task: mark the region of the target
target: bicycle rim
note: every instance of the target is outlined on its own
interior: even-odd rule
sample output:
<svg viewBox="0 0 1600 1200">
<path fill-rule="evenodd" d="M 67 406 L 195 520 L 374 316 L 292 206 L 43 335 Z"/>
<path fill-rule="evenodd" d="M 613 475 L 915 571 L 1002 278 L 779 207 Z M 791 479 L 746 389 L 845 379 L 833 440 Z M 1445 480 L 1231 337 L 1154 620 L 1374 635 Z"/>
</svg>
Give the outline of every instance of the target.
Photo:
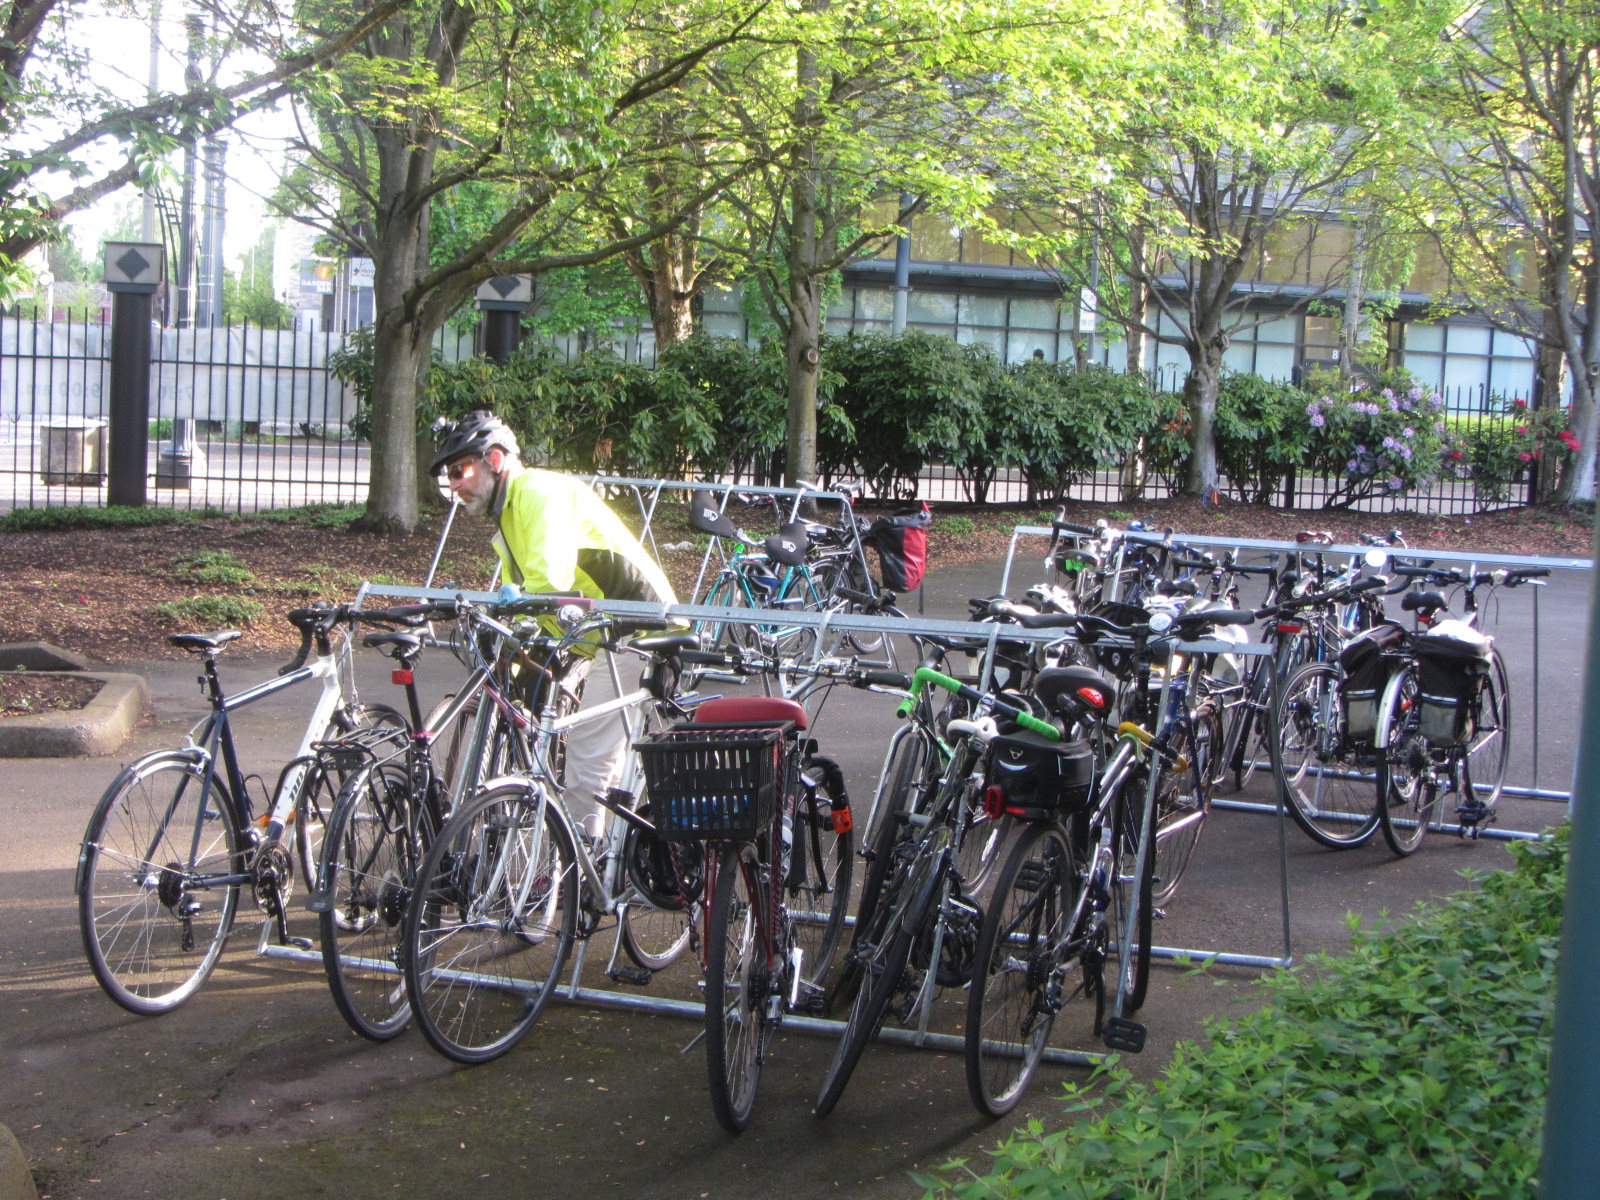
<svg viewBox="0 0 1600 1200">
<path fill-rule="evenodd" d="M 399 962 L 404 922 L 420 849 L 406 765 L 393 762 L 373 765 L 353 776 L 342 793 L 329 826 L 322 871 L 329 884 L 329 907 L 320 914 L 321 952 L 332 995 L 342 1016 L 359 1035 L 375 1041 L 387 1041 L 402 1032 L 410 1020 L 410 1007 Z"/>
<path fill-rule="evenodd" d="M 795 808 L 790 868 L 784 880 L 784 903 L 792 919 L 794 942 L 802 951 L 802 972 L 805 983 L 820 989 L 825 983 L 842 937 L 853 877 L 853 831 L 836 829 L 829 772 L 814 761 L 813 767 L 822 777 L 815 786 L 802 786 Z"/>
<path fill-rule="evenodd" d="M 762 948 L 763 939 L 759 921 L 761 868 L 752 846 L 727 848 L 720 857 L 707 933 L 706 1007 L 705 1018 L 708 1078 L 713 1111 L 719 1123 L 732 1134 L 747 1128 L 753 1107 L 766 1043 L 770 1030 L 766 999 L 774 981 Z"/>
<path fill-rule="evenodd" d="M 1340 849 L 1363 845 L 1379 827 L 1374 778 L 1378 755 L 1372 744 L 1351 742 L 1345 731 L 1340 670 L 1333 664 L 1311 662 L 1296 672 L 1285 686 L 1279 709 L 1280 795 L 1295 823 L 1313 840 L 1329 848 Z"/>
<path fill-rule="evenodd" d="M 408 912 L 403 965 L 414 1018 L 431 1044 L 445 1056 L 462 1063 L 484 1062 L 504 1054 L 527 1033 L 553 994 L 575 933 L 578 885 L 574 854 L 565 825 L 537 790 L 524 783 L 510 783 L 483 792 L 448 821 L 424 859 Z"/>
<path fill-rule="evenodd" d="M 1069 924 L 1075 913 L 1080 870 L 1064 832 L 1055 824 L 1035 823 L 1021 835 L 999 874 L 977 947 L 977 970 L 969 994 L 965 1035 L 966 1072 L 970 1095 L 981 1112 L 995 1118 L 1016 1106 L 1040 1061 L 1064 993 L 1064 977 L 1069 964 L 1063 956 Z"/>
<path fill-rule="evenodd" d="M 237 908 L 239 885 L 210 886 L 206 878 L 243 872 L 243 839 L 236 823 L 233 805 L 219 780 L 213 778 L 204 811 L 199 802 L 206 771 L 190 755 L 164 752 L 126 768 L 102 798 L 86 830 L 82 853 L 79 922 L 88 961 L 98 983 L 118 1005 L 142 1016 L 173 1010 L 197 991 L 215 967 L 226 941 Z"/>
</svg>

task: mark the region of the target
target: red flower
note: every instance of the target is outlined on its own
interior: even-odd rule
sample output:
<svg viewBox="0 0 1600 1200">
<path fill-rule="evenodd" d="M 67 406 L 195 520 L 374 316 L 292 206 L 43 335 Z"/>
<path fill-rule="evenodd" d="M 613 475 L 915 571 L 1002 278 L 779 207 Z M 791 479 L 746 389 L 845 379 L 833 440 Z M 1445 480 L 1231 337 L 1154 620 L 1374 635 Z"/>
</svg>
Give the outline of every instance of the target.
<svg viewBox="0 0 1600 1200">
<path fill-rule="evenodd" d="M 1529 427 L 1525 425 L 1520 425 L 1515 427 L 1517 433 L 1521 434 L 1525 434 L 1529 432 Z"/>
<path fill-rule="evenodd" d="M 1514 399 L 1512 402 L 1513 407 L 1517 409 L 1522 409 L 1526 408 L 1528 402 L 1524 399 Z"/>
<path fill-rule="evenodd" d="M 1519 460 L 1526 462 L 1531 461 L 1535 455 L 1527 452 L 1522 452 L 1517 456 Z"/>
</svg>

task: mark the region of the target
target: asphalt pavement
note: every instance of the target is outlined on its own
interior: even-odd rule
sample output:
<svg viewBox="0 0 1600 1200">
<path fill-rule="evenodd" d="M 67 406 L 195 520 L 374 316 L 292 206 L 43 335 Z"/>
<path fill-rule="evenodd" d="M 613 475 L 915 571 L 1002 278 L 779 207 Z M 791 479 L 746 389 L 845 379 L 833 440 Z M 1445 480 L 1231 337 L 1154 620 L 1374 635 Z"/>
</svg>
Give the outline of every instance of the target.
<svg viewBox="0 0 1600 1200">
<path fill-rule="evenodd" d="M 1085 1068 L 1045 1067 L 1019 1110 L 1001 1123 L 980 1119 L 967 1098 L 959 1053 L 870 1046 L 836 1113 L 820 1121 L 810 1111 L 833 1048 L 828 1038 L 785 1032 L 768 1057 L 751 1130 L 731 1138 L 712 1119 L 693 1021 L 558 1003 L 513 1053 L 481 1068 L 458 1068 L 434 1054 L 414 1031 L 379 1046 L 349 1033 L 330 1002 L 320 966 L 259 957 L 255 915 L 243 911 L 221 966 L 200 994 L 173 1014 L 153 1019 L 128 1015 L 97 990 L 84 963 L 71 884 L 79 840 L 94 803 L 124 761 L 176 742 L 204 710 L 190 659 L 153 652 L 137 669 L 149 680 L 155 711 L 116 755 L 97 759 L 8 761 L 0 793 L 0 1120 L 15 1131 L 47 1197 L 172 1197 L 394 1196 L 897 1197 L 916 1194 L 907 1174 L 960 1156 L 978 1161 L 1002 1133 L 1033 1118 L 1060 1122 L 1059 1081 L 1085 1079 Z M 1281 842 L 1295 957 L 1348 944 L 1347 912 L 1371 921 L 1461 886 L 1459 871 L 1506 866 L 1505 843 L 1430 836 L 1416 857 L 1396 861 L 1378 839 L 1352 852 L 1325 851 L 1270 816 L 1219 809 L 1208 823 L 1189 873 L 1156 932 L 1161 945 L 1272 956 L 1284 950 Z M 1540 782 L 1562 789 L 1570 775 L 1589 580 L 1567 574 L 1540 594 L 1540 683 L 1533 687 L 1531 607 L 1525 593 L 1508 596 L 1494 628 L 1509 661 L 1520 715 L 1540 698 Z M 1255 970 L 1157 965 L 1143 1019 L 1151 1030 L 1144 1054 L 1123 1060 L 1148 1079 L 1205 1018 L 1253 1003 Z M 841 762 L 858 805 L 868 799 L 894 719 L 886 697 L 851 692 L 830 698 L 815 725 L 816 736 Z M 294 692 L 241 713 L 237 729 L 245 761 L 270 781 L 297 738 L 311 694 Z M 998 563 L 934 571 L 925 601 L 929 615 L 961 615 L 966 596 L 991 594 L 1001 575 Z M 1509 799 L 1501 824 L 1535 830 L 1561 818 L 1559 802 Z M 247 640 L 226 659 L 233 688 L 270 676 L 278 661 L 249 657 Z M 363 697 L 396 701 L 386 661 L 370 655 L 362 664 Z M 695 998 L 693 971 L 681 962 L 642 991 Z M 420 669 L 434 697 L 449 689 L 461 668 L 439 653 Z M 1093 1050 L 1085 1016 L 1067 1009 L 1054 1044 Z M 965 1009 L 959 991 L 940 998 L 933 1027 L 956 1031 Z M 1511 782 L 1532 782 L 1531 738 L 1518 735 Z M 610 940 L 602 933 L 591 948 L 585 983 L 596 987 Z M 296 931 L 314 934 L 309 914 L 297 912 Z M 1261 781 L 1244 798 L 1270 799 Z"/>
</svg>

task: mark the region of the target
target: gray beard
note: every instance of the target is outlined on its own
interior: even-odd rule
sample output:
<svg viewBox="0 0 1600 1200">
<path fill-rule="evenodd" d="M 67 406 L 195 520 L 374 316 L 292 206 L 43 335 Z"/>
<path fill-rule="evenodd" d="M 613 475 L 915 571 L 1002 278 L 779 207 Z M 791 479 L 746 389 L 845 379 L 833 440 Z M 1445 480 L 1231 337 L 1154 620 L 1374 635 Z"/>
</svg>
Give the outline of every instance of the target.
<svg viewBox="0 0 1600 1200">
<path fill-rule="evenodd" d="M 462 504 L 467 513 L 474 517 L 483 517 L 489 515 L 494 499 L 494 489 L 487 494 L 463 500 Z"/>
</svg>

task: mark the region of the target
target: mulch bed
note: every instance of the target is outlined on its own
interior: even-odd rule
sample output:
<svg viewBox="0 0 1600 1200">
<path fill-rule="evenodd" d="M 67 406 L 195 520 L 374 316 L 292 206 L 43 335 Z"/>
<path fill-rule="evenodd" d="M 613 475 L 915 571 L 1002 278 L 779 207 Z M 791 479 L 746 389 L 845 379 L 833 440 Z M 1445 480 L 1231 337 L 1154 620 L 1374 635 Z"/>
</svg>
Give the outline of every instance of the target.
<svg viewBox="0 0 1600 1200">
<path fill-rule="evenodd" d="M 103 685 L 99 680 L 64 678 L 25 672 L 6 672 L 0 675 L 0 717 L 35 715 L 45 712 L 82 709 L 99 693 Z"/>
<path fill-rule="evenodd" d="M 160 656 L 166 633 L 217 625 L 162 618 L 152 610 L 167 601 L 205 596 L 232 597 L 262 605 L 262 615 L 245 627 L 247 652 L 291 650 L 297 638 L 280 614 L 318 599 L 348 600 L 362 579 L 421 582 L 438 541 L 441 517 L 429 514 L 418 533 L 401 537 L 236 518 L 129 528 L 0 534 L 0 642 L 45 640 L 110 664 Z M 1294 512 L 1229 503 L 1216 510 L 1190 500 L 1069 505 L 1067 519 L 1087 524 L 1102 516 L 1119 526 L 1132 517 L 1185 533 L 1286 540 L 1302 529 L 1329 529 L 1339 541 L 1352 541 L 1358 532 L 1383 533 L 1398 524 L 1413 546 L 1588 558 L 1593 548 L 1592 519 L 1535 508 L 1464 517 Z M 930 540 L 931 568 L 1004 556 L 1013 525 L 1040 521 L 1038 509 L 977 510 L 947 505 L 938 509 Z M 440 564 L 438 586 L 486 587 L 494 564 L 486 523 L 459 518 Z M 247 567 L 254 578 L 243 584 L 199 584 L 174 561 L 198 550 L 225 551 Z M 701 560 L 699 549 L 664 552 L 663 561 L 679 592 L 687 596 Z M 655 528 L 658 544 L 693 540 L 678 506 L 663 506 Z M 753 509 L 732 514 L 758 536 L 774 531 L 771 516 Z M 885 509 L 868 505 L 862 515 Z"/>
</svg>

